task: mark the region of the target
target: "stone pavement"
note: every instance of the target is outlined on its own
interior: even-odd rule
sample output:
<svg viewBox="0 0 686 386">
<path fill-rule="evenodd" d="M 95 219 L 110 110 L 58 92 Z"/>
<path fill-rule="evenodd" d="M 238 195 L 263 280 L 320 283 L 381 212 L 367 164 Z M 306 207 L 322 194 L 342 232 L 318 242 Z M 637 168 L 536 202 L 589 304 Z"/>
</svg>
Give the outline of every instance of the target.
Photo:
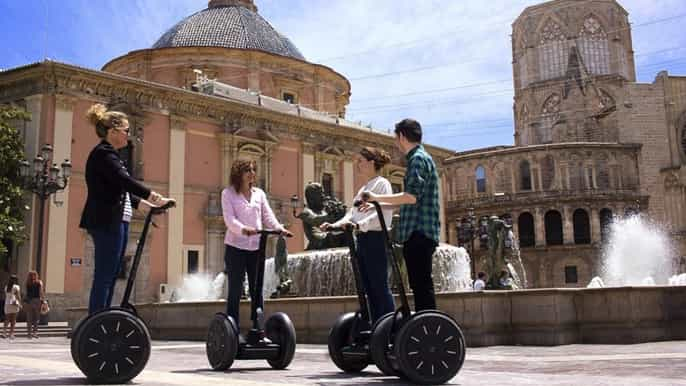
<svg viewBox="0 0 686 386">
<path fill-rule="evenodd" d="M 451 383 L 457 385 L 639 385 L 643 386 L 674 385 L 686 385 L 686 342 L 674 341 L 633 345 L 574 345 L 551 347 L 499 346 L 468 349 L 464 367 Z M 226 372 L 209 371 L 203 342 L 155 341 L 148 367 L 131 383 L 135 385 L 297 385 L 400 385 L 405 384 L 395 377 L 384 377 L 372 365 L 362 374 L 352 375 L 340 373 L 328 358 L 326 345 L 299 345 L 295 358 L 289 369 L 284 371 L 271 371 L 265 361 L 235 361 L 232 369 Z M 85 380 L 71 360 L 68 340 L 64 338 L 43 338 L 36 340 L 17 339 L 12 341 L 0 338 L 0 385 L 34 386 L 39 385 L 85 385 Z"/>
</svg>

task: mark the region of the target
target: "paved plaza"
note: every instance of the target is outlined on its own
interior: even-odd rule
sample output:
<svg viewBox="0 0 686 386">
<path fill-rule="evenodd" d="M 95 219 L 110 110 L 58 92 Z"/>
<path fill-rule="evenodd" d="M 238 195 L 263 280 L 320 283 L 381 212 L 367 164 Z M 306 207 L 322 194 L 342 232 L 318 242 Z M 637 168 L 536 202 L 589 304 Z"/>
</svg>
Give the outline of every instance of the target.
<svg viewBox="0 0 686 386">
<path fill-rule="evenodd" d="M 552 347 L 500 346 L 468 349 L 466 361 L 461 371 L 450 383 L 456 385 L 642 385 L 686 385 L 686 342 L 674 341 L 633 345 L 573 345 Z M 265 361 L 236 361 L 232 369 L 226 372 L 210 372 L 202 342 L 154 341 L 151 357 L 147 367 L 131 384 L 138 385 L 345 385 L 399 385 L 406 384 L 393 377 L 384 377 L 372 365 L 362 374 L 352 375 L 340 373 L 328 358 L 326 345 L 299 345 L 295 358 L 289 369 L 284 371 L 269 370 Z M 17 339 L 13 341 L 0 340 L 0 385 L 36 386 L 41 385 L 85 385 L 85 380 L 71 360 L 68 340 L 64 338 L 43 338 L 36 340 Z"/>
</svg>

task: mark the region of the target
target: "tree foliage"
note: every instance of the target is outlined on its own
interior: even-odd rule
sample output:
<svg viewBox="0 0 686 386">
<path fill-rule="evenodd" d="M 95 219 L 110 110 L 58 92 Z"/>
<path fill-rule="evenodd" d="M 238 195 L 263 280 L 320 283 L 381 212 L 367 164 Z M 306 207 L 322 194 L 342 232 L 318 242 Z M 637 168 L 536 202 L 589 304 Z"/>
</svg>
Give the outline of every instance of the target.
<svg viewBox="0 0 686 386">
<path fill-rule="evenodd" d="M 6 247 L 5 242 L 10 241 L 15 245 L 22 242 L 25 238 L 25 228 L 23 222 L 23 215 L 27 207 L 23 197 L 23 193 L 19 171 L 20 162 L 25 159 L 23 141 L 19 132 L 15 126 L 18 122 L 29 120 L 30 116 L 27 112 L 13 106 L 5 105 L 0 105 L 0 242 L 0 267 L 4 265 L 9 252 Z"/>
</svg>

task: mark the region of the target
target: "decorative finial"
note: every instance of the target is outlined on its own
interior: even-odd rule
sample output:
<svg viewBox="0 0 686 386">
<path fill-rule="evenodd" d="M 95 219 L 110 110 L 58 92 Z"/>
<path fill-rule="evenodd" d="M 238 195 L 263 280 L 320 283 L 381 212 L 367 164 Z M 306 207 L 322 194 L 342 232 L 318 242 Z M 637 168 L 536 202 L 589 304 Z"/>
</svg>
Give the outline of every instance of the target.
<svg viewBox="0 0 686 386">
<path fill-rule="evenodd" d="M 246 8 L 254 12 L 257 12 L 257 8 L 254 4 L 253 0 L 210 0 L 208 4 L 208 8 L 214 8 L 234 6 L 241 6 Z"/>
</svg>

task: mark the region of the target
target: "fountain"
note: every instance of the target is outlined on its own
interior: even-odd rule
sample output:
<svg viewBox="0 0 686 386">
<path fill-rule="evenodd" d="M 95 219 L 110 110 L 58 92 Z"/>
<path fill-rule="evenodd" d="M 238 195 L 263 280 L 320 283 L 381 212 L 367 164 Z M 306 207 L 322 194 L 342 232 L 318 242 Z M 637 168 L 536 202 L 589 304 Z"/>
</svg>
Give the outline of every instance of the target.
<svg viewBox="0 0 686 386">
<path fill-rule="evenodd" d="M 685 285 L 686 285 L 686 274 L 677 275 L 678 266 L 675 249 L 671 243 L 669 237 L 660 225 L 640 215 L 634 215 L 624 218 L 616 218 L 610 226 L 609 241 L 604 249 L 600 269 L 600 276 L 592 279 L 588 286 L 590 288 L 625 286 Z"/>
<path fill-rule="evenodd" d="M 289 296 L 294 297 L 335 296 L 354 295 L 355 291 L 351 266 L 349 260 L 349 250 L 344 247 L 323 250 L 309 251 L 288 255 L 286 273 L 293 281 Z M 434 254 L 433 265 L 434 279 L 436 292 L 451 292 L 471 289 L 469 257 L 464 248 L 441 243 Z M 211 275 L 203 274 L 193 274 L 185 277 L 181 286 L 173 291 L 169 302 L 187 302 L 224 299 L 226 292 L 226 274 L 218 273 L 213 280 Z M 279 284 L 280 280 L 275 268 L 274 258 L 268 258 L 265 262 L 265 271 L 263 292 L 264 298 L 269 298 Z"/>
</svg>

